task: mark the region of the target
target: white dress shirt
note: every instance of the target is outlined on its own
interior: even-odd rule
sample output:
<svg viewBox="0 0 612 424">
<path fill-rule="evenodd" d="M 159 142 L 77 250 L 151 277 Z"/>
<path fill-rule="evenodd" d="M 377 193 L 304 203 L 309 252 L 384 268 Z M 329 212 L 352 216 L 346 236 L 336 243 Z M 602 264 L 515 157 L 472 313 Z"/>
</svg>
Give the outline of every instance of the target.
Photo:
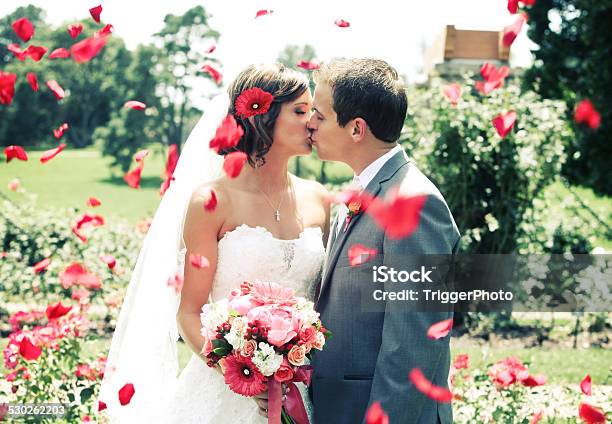
<svg viewBox="0 0 612 424">
<path fill-rule="evenodd" d="M 392 149 L 368 165 L 359 175 L 355 175 L 353 178 L 352 186 L 357 187 L 362 190 L 367 187 L 372 180 L 378 173 L 389 159 L 399 152 L 404 150 L 402 148 L 399 144 Z M 335 229 L 337 235 L 341 227 L 344 227 L 344 223 L 349 209 L 344 204 L 340 204 Z"/>
</svg>

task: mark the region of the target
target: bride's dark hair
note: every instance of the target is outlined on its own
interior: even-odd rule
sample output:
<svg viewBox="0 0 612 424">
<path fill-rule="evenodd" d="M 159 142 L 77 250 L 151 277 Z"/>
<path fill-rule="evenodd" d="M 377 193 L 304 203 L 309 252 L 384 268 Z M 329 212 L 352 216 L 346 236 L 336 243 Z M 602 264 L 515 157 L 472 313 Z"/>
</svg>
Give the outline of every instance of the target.
<svg viewBox="0 0 612 424">
<path fill-rule="evenodd" d="M 244 130 L 244 134 L 235 148 L 219 151 L 223 155 L 235 151 L 241 151 L 247 154 L 249 164 L 254 167 L 256 163 L 262 164 L 266 162 L 264 158 L 272 144 L 272 136 L 276 120 L 280 112 L 282 104 L 296 99 L 309 89 L 309 80 L 305 75 L 280 63 L 271 64 L 251 65 L 242 71 L 229 86 L 228 91 L 230 103 L 229 111 Z M 267 113 L 255 116 L 250 120 L 236 115 L 235 104 L 236 100 L 243 91 L 255 87 L 259 88 L 273 95 L 274 99 Z"/>
</svg>

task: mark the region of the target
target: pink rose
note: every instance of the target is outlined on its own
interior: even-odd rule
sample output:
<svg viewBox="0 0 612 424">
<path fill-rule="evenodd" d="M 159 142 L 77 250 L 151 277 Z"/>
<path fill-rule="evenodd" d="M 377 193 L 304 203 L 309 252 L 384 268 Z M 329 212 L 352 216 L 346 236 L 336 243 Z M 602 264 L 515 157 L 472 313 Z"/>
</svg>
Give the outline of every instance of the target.
<svg viewBox="0 0 612 424">
<path fill-rule="evenodd" d="M 242 355 L 248 357 L 252 357 L 254 352 L 257 348 L 257 342 L 254 340 L 247 340 L 243 346 L 242 351 Z"/>
<path fill-rule="evenodd" d="M 284 358 L 282 363 L 274 375 L 275 380 L 282 383 L 283 382 L 292 380 L 294 375 L 293 370 L 286 358 Z"/>
<path fill-rule="evenodd" d="M 299 334 L 300 340 L 301 340 L 305 343 L 313 344 L 316 340 L 317 331 L 315 327 L 309 327 L 300 331 Z"/>
<path fill-rule="evenodd" d="M 305 361 L 305 354 L 306 354 L 304 346 L 294 345 L 289 352 L 287 356 L 288 361 L 295 366 L 300 366 L 304 365 Z"/>
</svg>

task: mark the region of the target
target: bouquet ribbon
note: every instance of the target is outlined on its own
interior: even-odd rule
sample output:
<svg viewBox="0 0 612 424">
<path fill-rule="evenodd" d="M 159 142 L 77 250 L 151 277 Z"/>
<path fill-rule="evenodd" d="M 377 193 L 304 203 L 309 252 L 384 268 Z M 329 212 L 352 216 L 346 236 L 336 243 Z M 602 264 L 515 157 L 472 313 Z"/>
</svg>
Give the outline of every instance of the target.
<svg viewBox="0 0 612 424">
<path fill-rule="evenodd" d="M 309 419 L 304 404 L 303 400 L 295 383 L 302 382 L 309 386 L 311 379 L 313 370 L 310 365 L 299 367 L 291 380 L 284 382 L 289 390 L 285 404 L 286 411 L 297 424 L 309 424 Z M 282 396 L 281 383 L 276 381 L 273 377 L 269 379 L 268 390 L 268 424 L 281 424 Z"/>
</svg>

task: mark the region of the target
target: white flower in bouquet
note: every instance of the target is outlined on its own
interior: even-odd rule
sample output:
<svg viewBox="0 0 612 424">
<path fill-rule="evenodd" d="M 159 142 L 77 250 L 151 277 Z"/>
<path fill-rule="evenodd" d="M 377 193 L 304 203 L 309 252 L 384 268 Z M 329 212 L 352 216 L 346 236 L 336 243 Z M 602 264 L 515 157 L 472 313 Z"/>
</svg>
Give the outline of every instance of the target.
<svg viewBox="0 0 612 424">
<path fill-rule="evenodd" d="M 283 356 L 276 353 L 274 347 L 264 342 L 260 342 L 259 347 L 253 354 L 252 362 L 256 365 L 259 370 L 264 376 L 268 377 L 274 374 L 278 369 L 282 363 L 283 359 Z"/>
<path fill-rule="evenodd" d="M 241 350 L 244 346 L 246 342 L 245 335 L 248 322 L 246 317 L 237 317 L 232 320 L 231 324 L 232 326 L 229 333 L 225 335 L 225 339 L 230 343 L 235 350 Z"/>
<path fill-rule="evenodd" d="M 203 334 L 204 330 L 215 331 L 217 327 L 229 319 L 229 313 L 228 302 L 226 298 L 218 302 L 205 304 L 202 308 L 202 312 L 200 315 L 201 322 L 203 326 Z"/>
</svg>

